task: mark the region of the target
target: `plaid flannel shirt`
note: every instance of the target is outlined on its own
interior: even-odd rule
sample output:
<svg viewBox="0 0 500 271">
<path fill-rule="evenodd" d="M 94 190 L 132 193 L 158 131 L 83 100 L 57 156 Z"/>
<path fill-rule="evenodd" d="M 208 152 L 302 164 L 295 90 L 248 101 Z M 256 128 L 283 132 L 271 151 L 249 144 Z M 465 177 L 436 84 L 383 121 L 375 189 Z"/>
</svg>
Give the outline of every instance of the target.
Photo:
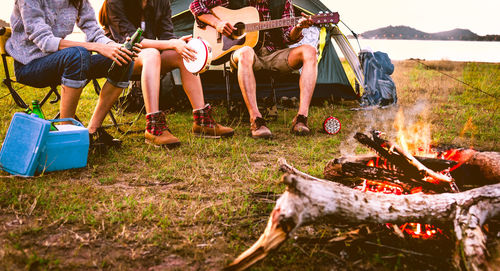
<svg viewBox="0 0 500 271">
<path fill-rule="evenodd" d="M 210 8 L 211 9 L 217 6 L 228 7 L 229 5 L 229 0 L 194 0 L 190 5 L 190 9 L 195 17 L 197 23 L 200 27 L 204 28 L 207 24 L 198 19 L 198 16 L 205 14 L 211 14 Z M 256 8 L 262 16 L 262 19 L 265 21 L 271 20 L 271 17 L 269 5 L 269 1 L 273 0 L 248 0 L 249 6 L 252 6 Z M 288 27 L 283 27 L 283 44 L 288 45 L 292 44 L 301 40 L 302 38 L 302 33 L 297 40 L 292 41 L 290 37 L 290 33 L 294 26 L 290 26 Z M 274 44 L 270 38 L 270 31 L 264 31 L 264 45 L 271 53 L 279 49 L 283 49 Z M 294 17 L 293 7 L 290 0 L 287 0 L 284 9 L 283 13 L 282 18 L 287 18 Z"/>
</svg>

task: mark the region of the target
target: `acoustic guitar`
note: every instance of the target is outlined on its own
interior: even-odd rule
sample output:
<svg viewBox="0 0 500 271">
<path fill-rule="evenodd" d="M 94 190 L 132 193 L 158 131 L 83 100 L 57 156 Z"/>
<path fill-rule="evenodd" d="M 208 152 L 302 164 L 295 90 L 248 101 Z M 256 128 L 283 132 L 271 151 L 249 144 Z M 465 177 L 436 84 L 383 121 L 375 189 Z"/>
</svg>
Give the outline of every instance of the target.
<svg viewBox="0 0 500 271">
<path fill-rule="evenodd" d="M 215 28 L 208 26 L 201 28 L 195 24 L 193 31 L 193 37 L 201 38 L 209 43 L 212 48 L 212 64 L 218 65 L 223 63 L 228 60 L 230 53 L 244 46 L 256 47 L 257 45 L 262 43 L 262 39 L 259 43 L 259 31 L 296 25 L 301 17 L 295 17 L 265 21 L 261 22 L 258 10 L 253 7 L 245 7 L 240 9 L 234 10 L 219 6 L 211 9 L 211 13 L 223 21 L 226 21 L 233 25 L 237 30 L 233 31 L 233 35 L 228 37 L 217 32 Z M 313 15 L 312 19 L 315 25 L 332 24 L 337 24 L 339 21 L 339 14 L 335 11 Z"/>
</svg>

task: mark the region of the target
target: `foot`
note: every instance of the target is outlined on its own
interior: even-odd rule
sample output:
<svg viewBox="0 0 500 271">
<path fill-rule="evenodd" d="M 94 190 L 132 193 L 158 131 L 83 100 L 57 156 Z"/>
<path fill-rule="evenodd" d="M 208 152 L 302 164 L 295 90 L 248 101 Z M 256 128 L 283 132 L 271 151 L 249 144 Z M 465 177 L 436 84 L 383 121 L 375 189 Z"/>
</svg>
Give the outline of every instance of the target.
<svg viewBox="0 0 500 271">
<path fill-rule="evenodd" d="M 271 138 L 272 134 L 270 130 L 266 125 L 266 121 L 262 118 L 261 117 L 257 117 L 251 124 L 251 134 L 252 138 L 257 139 L 261 138 L 266 139 Z"/>
<path fill-rule="evenodd" d="M 104 128 L 100 127 L 93 133 L 89 133 L 89 148 L 91 151 L 95 151 L 99 153 L 103 153 L 107 151 L 108 148 L 116 148 L 121 147 L 122 141 L 111 136 Z"/>
<path fill-rule="evenodd" d="M 171 134 L 169 130 L 165 130 L 159 135 L 154 135 L 149 132 L 146 129 L 145 134 L 145 142 L 155 147 L 165 147 L 170 149 L 176 147 L 180 145 L 180 140 L 173 135 Z"/>
<path fill-rule="evenodd" d="M 308 126 L 307 125 L 307 117 L 303 115 L 296 115 L 292 122 L 292 127 L 291 132 L 296 135 L 302 136 L 310 134 L 310 130 Z"/>
<path fill-rule="evenodd" d="M 219 124 L 212 118 L 211 113 L 211 108 L 208 104 L 202 109 L 193 111 L 193 116 L 194 120 L 192 130 L 195 136 L 207 138 L 221 138 L 230 137 L 234 135 L 234 131 L 232 128 L 223 126 Z"/>
<path fill-rule="evenodd" d="M 176 147 L 180 145 L 179 139 L 174 136 L 169 129 L 166 122 L 165 114 L 161 111 L 153 113 L 146 114 L 146 121 L 145 142 L 155 147 L 161 147 L 172 148 Z"/>
</svg>

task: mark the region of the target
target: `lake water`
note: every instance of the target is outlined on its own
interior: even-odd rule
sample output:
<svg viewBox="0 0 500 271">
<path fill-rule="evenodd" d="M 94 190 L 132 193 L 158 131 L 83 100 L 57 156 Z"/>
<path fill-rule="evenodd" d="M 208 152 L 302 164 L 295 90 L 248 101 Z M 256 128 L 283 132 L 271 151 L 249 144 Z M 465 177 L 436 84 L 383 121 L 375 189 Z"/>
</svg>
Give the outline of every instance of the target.
<svg viewBox="0 0 500 271">
<path fill-rule="evenodd" d="M 487 62 L 500 63 L 500 42 L 459 41 L 449 41 L 405 40 L 391 40 L 369 39 L 358 39 L 362 48 L 370 47 L 373 51 L 379 51 L 386 52 L 392 60 L 403 60 L 411 58 L 416 58 L 428 60 L 472 61 L 477 62 Z M 348 39 L 354 49 L 357 51 L 359 50 L 358 44 L 355 39 Z M 341 52 L 337 47 L 336 50 L 340 57 L 344 57 Z M 335 41 L 332 42 L 336 46 Z"/>
<path fill-rule="evenodd" d="M 374 51 L 379 51 L 386 52 L 392 60 L 403 60 L 411 58 L 415 58 L 429 60 L 472 61 L 477 62 L 485 62 L 500 63 L 500 42 L 459 41 L 409 40 L 392 40 L 370 39 L 360 39 L 359 42 L 362 48 L 370 47 Z M 66 38 L 73 40 L 82 41 L 86 38 L 82 32 L 75 32 Z M 354 49 L 357 51 L 359 50 L 358 43 L 353 39 L 348 39 Z M 332 40 L 338 54 L 343 57 L 342 53 L 338 48 L 334 40 Z"/>
</svg>

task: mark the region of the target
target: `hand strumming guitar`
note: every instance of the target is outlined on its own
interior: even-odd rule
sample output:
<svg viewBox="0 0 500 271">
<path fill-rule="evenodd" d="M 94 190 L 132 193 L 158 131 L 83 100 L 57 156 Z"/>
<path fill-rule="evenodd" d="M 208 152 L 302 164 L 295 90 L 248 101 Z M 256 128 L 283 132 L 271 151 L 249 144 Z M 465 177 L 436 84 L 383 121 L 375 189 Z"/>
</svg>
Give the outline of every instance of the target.
<svg viewBox="0 0 500 271">
<path fill-rule="evenodd" d="M 236 30 L 237 30 L 233 25 L 226 21 L 219 21 L 215 27 L 216 31 L 228 37 L 230 37 L 235 29 Z"/>
</svg>

